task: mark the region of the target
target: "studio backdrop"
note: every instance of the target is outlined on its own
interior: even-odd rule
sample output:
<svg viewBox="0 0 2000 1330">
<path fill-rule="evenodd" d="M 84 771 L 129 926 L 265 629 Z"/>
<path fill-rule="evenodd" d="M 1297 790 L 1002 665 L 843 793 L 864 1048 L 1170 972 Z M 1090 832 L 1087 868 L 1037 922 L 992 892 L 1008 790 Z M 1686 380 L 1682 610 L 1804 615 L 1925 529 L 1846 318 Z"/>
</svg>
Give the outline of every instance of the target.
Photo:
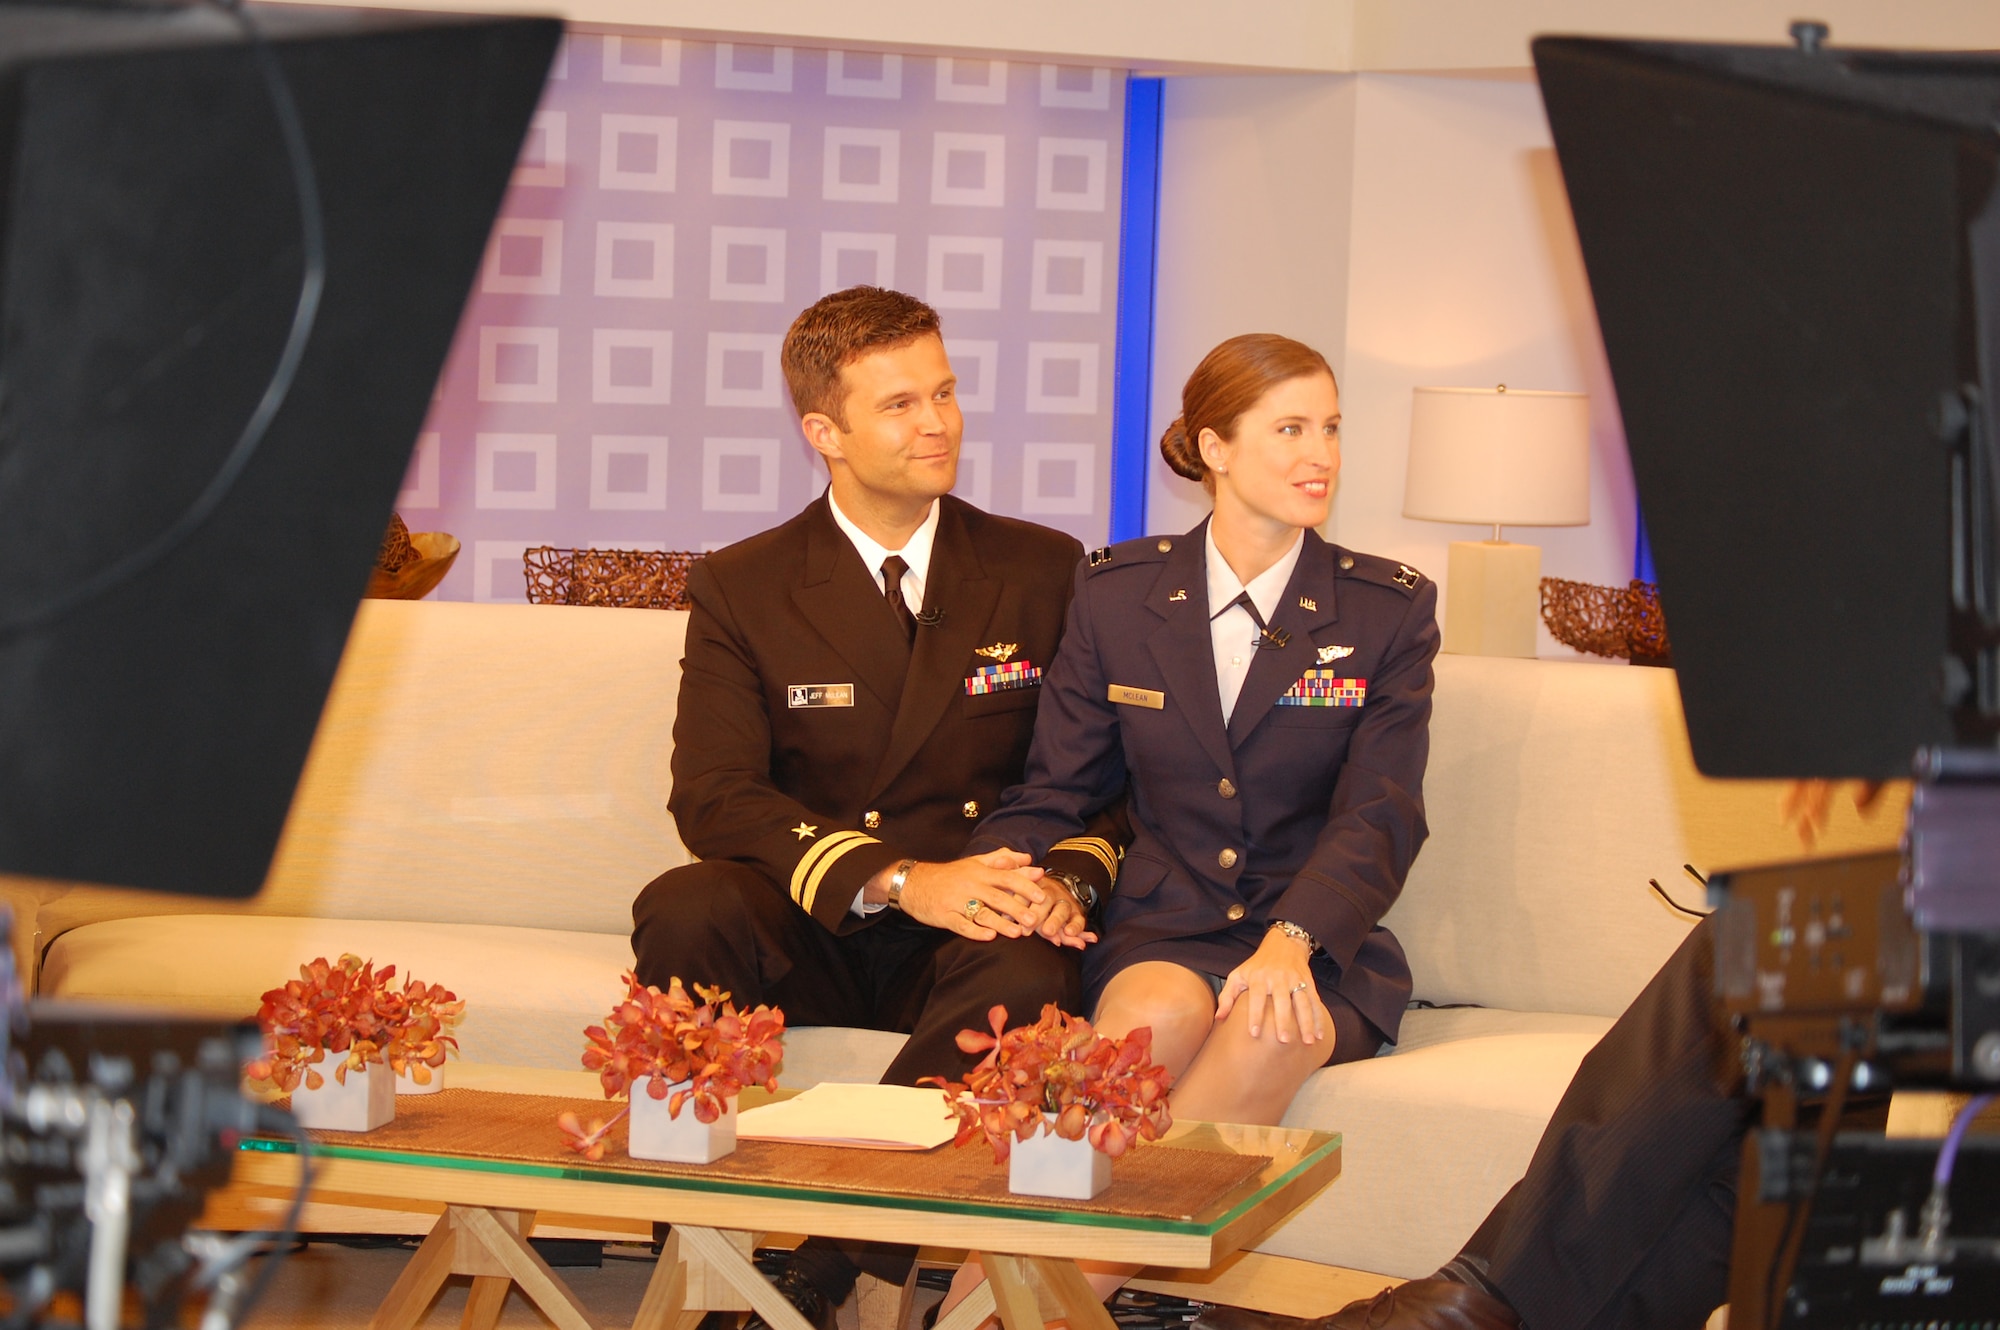
<svg viewBox="0 0 2000 1330">
<path fill-rule="evenodd" d="M 825 468 L 801 439 L 778 368 L 781 336 L 798 311 L 825 292 L 865 282 L 918 294 L 941 311 L 967 425 L 957 493 L 984 508 L 1041 522 L 1101 544 L 1108 527 L 1125 75 L 1122 71 L 890 54 L 680 41 L 616 30 L 571 30 L 544 95 L 397 506 L 412 528 L 457 534 L 465 552 L 438 594 L 445 599 L 524 600 L 521 554 L 528 546 L 715 549 L 794 515 L 825 486 Z"/>
</svg>

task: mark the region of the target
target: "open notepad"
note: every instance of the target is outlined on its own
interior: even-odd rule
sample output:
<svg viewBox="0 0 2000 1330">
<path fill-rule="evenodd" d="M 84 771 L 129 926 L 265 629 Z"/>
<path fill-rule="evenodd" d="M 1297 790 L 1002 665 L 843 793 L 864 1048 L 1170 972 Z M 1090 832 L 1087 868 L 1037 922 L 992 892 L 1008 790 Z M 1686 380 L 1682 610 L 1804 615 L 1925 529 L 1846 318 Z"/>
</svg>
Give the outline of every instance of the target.
<svg viewBox="0 0 2000 1330">
<path fill-rule="evenodd" d="M 826 1082 L 788 1099 L 740 1112 L 737 1124 L 738 1138 L 894 1150 L 929 1150 L 954 1138 L 956 1123 L 946 1110 L 941 1092 L 934 1088 Z"/>
</svg>

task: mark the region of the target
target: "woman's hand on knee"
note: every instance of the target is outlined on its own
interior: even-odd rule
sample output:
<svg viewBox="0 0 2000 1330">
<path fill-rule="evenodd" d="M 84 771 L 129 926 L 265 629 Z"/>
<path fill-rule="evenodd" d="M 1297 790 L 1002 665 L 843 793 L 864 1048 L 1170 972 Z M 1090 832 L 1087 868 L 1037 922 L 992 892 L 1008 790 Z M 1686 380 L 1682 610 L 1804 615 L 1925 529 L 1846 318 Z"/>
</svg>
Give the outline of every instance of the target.
<svg viewBox="0 0 2000 1330">
<path fill-rule="evenodd" d="M 1310 951 L 1306 944 L 1275 929 L 1269 932 L 1255 953 L 1225 977 L 1215 1013 L 1217 1023 L 1229 1018 L 1239 1003 L 1245 1003 L 1247 1031 L 1254 1038 L 1262 1037 L 1265 1027 L 1272 1028 L 1279 1043 L 1291 1043 L 1296 1037 L 1309 1046 L 1327 1039 L 1331 1018 L 1320 1001 L 1310 968 Z"/>
</svg>

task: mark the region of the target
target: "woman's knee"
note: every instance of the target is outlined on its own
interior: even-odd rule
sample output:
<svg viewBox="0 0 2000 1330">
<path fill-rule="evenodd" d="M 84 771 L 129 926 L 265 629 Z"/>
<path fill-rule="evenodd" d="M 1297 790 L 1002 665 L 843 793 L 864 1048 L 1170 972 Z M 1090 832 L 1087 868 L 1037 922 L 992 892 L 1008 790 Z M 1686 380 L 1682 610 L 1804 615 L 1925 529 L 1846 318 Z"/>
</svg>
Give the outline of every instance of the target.
<svg viewBox="0 0 2000 1330">
<path fill-rule="evenodd" d="M 1214 997 L 1205 980 L 1181 966 L 1157 962 L 1138 965 L 1119 973 L 1107 984 L 1092 1022 L 1106 1033 L 1120 1036 L 1143 1025 L 1152 1029 L 1156 1045 L 1201 1043 L 1213 1025 Z"/>
</svg>

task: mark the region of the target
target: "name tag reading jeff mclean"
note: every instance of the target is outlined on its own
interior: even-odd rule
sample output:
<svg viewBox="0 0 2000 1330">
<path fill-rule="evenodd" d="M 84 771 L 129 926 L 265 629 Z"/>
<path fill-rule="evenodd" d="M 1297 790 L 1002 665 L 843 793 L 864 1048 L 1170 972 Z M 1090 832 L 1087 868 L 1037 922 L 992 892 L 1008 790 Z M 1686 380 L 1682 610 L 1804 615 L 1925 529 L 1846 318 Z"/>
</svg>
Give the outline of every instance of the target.
<svg viewBox="0 0 2000 1330">
<path fill-rule="evenodd" d="M 788 708 L 852 707 L 854 689 L 852 683 L 828 684 L 787 685 Z"/>
<path fill-rule="evenodd" d="M 1164 706 L 1164 692 L 1113 684 L 1108 688 L 1108 700 L 1115 704 L 1132 705 L 1161 711 Z"/>
</svg>

